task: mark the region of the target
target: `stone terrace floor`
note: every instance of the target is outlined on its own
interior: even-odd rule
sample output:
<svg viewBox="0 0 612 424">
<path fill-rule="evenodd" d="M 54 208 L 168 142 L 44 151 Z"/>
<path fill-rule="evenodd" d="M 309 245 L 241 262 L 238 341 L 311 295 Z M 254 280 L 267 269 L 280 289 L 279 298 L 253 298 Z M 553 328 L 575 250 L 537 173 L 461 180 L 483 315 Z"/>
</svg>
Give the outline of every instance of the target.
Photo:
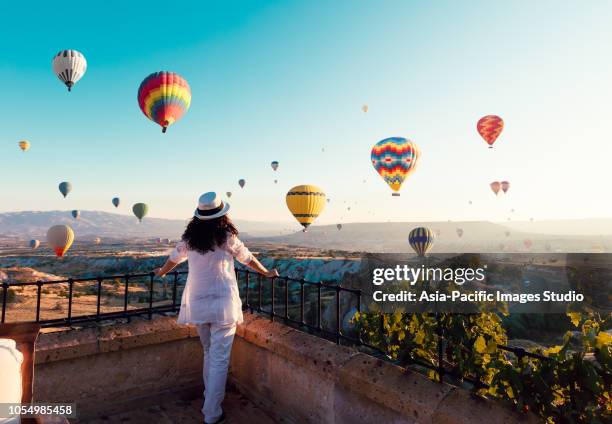
<svg viewBox="0 0 612 424">
<path fill-rule="evenodd" d="M 97 424 L 112 424 L 116 423 L 135 424 L 179 424 L 204 423 L 203 417 L 200 411 L 203 401 L 202 397 L 194 398 L 187 398 L 183 395 L 170 394 L 160 398 L 142 402 L 142 406 L 129 411 L 100 417 L 92 420 L 83 421 L 79 420 L 78 423 Z M 228 386 L 228 390 L 223 405 L 227 418 L 225 423 L 230 424 L 275 424 L 274 420 L 263 411 L 235 390 Z"/>
</svg>

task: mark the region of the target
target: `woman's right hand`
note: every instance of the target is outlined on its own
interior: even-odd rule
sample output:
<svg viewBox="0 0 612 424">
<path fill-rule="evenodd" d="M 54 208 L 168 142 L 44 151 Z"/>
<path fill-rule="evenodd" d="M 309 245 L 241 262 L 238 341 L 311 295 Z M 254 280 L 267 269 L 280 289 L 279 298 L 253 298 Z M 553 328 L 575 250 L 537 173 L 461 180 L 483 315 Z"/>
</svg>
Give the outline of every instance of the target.
<svg viewBox="0 0 612 424">
<path fill-rule="evenodd" d="M 279 277 L 279 274 L 276 268 L 269 270 L 265 273 L 264 274 L 266 277 L 271 278 Z"/>
</svg>

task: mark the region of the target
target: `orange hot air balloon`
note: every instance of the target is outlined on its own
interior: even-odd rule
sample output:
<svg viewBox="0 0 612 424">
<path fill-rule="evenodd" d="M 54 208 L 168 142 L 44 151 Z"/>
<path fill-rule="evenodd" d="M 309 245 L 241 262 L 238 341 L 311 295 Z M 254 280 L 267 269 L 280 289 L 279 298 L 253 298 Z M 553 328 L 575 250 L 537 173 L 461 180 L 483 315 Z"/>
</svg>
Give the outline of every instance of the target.
<svg viewBox="0 0 612 424">
<path fill-rule="evenodd" d="M 488 115 L 483 117 L 478 121 L 477 126 L 477 131 L 485 141 L 489 144 L 489 148 L 492 148 L 495 142 L 501 133 L 503 129 L 504 125 L 502 118 L 496 115 Z"/>
<path fill-rule="evenodd" d="M 501 184 L 501 188 L 504 193 L 506 193 L 510 187 L 510 182 L 506 181 L 502 181 Z"/>
<path fill-rule="evenodd" d="M 490 186 L 493 192 L 497 195 L 501 187 L 501 183 L 497 181 L 495 181 L 490 183 Z"/>
</svg>

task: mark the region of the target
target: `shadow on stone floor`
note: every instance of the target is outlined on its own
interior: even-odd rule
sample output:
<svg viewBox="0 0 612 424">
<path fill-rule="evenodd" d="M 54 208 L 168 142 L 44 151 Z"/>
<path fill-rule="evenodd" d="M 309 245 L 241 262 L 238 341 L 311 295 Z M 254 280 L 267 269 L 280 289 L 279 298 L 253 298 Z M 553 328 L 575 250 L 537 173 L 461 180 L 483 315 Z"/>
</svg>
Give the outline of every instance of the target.
<svg viewBox="0 0 612 424">
<path fill-rule="evenodd" d="M 153 404 L 143 404 L 141 408 L 136 407 L 129 411 L 99 417 L 91 420 L 79 421 L 79 423 L 92 424 L 170 424 L 179 423 L 183 424 L 200 423 L 204 422 L 200 409 L 203 401 L 202 397 L 189 399 L 182 395 L 168 394 L 161 400 Z M 249 400 L 233 389 L 229 387 L 223 405 L 227 418 L 225 422 L 229 424 L 275 424 L 274 420 Z"/>
</svg>

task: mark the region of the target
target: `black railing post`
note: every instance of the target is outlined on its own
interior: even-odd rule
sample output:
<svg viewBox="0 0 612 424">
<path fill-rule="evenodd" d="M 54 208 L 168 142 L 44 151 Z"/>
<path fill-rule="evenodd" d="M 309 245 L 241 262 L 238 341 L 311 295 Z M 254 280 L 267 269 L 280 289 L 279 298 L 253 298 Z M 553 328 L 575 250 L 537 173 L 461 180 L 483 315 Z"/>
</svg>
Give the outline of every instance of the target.
<svg viewBox="0 0 612 424">
<path fill-rule="evenodd" d="M 338 284 L 335 289 L 336 293 L 335 299 L 336 307 L 336 343 L 340 345 L 341 333 L 341 328 L 340 315 L 341 317 L 340 308 L 341 303 L 340 300 L 340 287 Z"/>
<path fill-rule="evenodd" d="M 7 282 L 3 282 L 2 285 L 3 292 L 2 295 L 2 309 L 1 318 L 0 322 L 3 323 L 5 322 L 6 309 L 7 305 L 7 301 L 8 289 L 9 287 Z"/>
<path fill-rule="evenodd" d="M 386 356 L 387 352 L 386 331 L 386 328 L 384 320 L 385 320 L 385 315 L 384 313 L 380 313 L 379 328 L 379 330 L 381 338 L 382 350 L 385 354 Z"/>
<path fill-rule="evenodd" d="M 274 321 L 275 313 L 274 309 L 275 307 L 275 279 L 273 276 L 271 279 L 270 277 L 271 287 L 271 306 L 270 317 L 271 321 Z"/>
<path fill-rule="evenodd" d="M 284 279 L 285 283 L 285 313 L 284 318 L 286 323 L 287 322 L 289 318 L 289 312 L 288 314 L 289 306 L 289 282 L 287 278 Z"/>
<path fill-rule="evenodd" d="M 127 316 L 128 305 L 129 289 L 129 281 L 130 275 L 126 273 L 125 278 L 125 282 L 124 301 L 124 313 L 126 313 L 126 316 L 129 323 L 131 317 Z"/>
<path fill-rule="evenodd" d="M 42 283 L 41 281 L 37 281 L 36 283 L 37 287 L 37 292 L 36 311 L 36 322 L 40 322 L 40 309 L 41 299 Z"/>
<path fill-rule="evenodd" d="M 177 292 L 178 276 L 178 272 L 176 271 L 174 271 L 173 275 L 174 279 L 173 284 L 172 299 L 173 311 L 177 310 L 176 309 Z"/>
<path fill-rule="evenodd" d="M 69 285 L 68 306 L 68 314 L 67 321 L 68 325 L 71 325 L 72 317 L 72 312 L 73 292 L 74 281 L 71 277 L 68 281 Z"/>
<path fill-rule="evenodd" d="M 361 313 L 361 299 L 362 293 L 360 289 L 356 292 L 357 300 L 357 312 Z M 357 340 L 359 345 L 363 344 L 362 334 L 360 330 L 358 328 L 358 333 Z"/>
<path fill-rule="evenodd" d="M 96 321 L 100 321 L 101 303 L 101 297 L 102 283 L 103 279 L 99 276 L 97 279 L 97 295 L 96 316 Z"/>
<path fill-rule="evenodd" d="M 322 319 L 321 315 L 322 309 L 322 283 L 320 280 L 317 284 L 317 328 L 320 332 L 322 329 Z"/>
<path fill-rule="evenodd" d="M 154 279 L 155 275 L 152 271 L 149 276 L 150 280 L 149 293 L 149 308 L 148 317 L 150 321 L 152 318 L 153 301 L 154 291 Z"/>
<path fill-rule="evenodd" d="M 306 280 L 303 279 L 299 280 L 300 284 L 300 319 L 301 325 L 306 325 L 305 318 L 305 281 Z"/>
<path fill-rule="evenodd" d="M 252 313 L 252 308 L 250 307 L 249 298 L 249 290 L 250 274 L 248 273 L 246 273 L 245 278 L 246 288 L 245 299 L 245 303 L 246 307 L 250 309 Z"/>
<path fill-rule="evenodd" d="M 262 278 L 260 274 L 259 273 L 257 277 L 258 283 L 258 295 L 259 299 L 258 300 L 258 304 L 257 311 L 260 312 L 262 311 L 262 286 Z"/>
</svg>

